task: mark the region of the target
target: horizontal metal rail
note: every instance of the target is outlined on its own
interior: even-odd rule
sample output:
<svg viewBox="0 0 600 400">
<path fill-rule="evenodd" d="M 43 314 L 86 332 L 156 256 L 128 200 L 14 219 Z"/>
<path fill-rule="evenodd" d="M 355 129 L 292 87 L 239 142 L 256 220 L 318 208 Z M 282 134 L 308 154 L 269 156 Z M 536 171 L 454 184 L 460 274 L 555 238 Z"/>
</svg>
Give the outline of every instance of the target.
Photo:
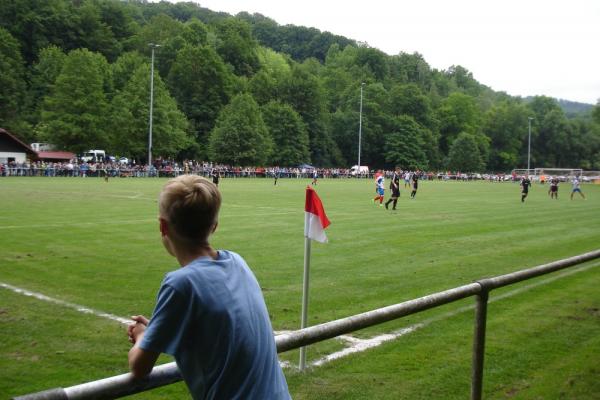
<svg viewBox="0 0 600 400">
<path fill-rule="evenodd" d="M 443 305 L 472 296 L 477 296 L 477 304 L 473 351 L 473 365 L 471 398 L 476 400 L 481 398 L 486 311 L 489 291 L 600 258 L 600 249 L 576 256 L 508 274 L 480 280 L 476 282 L 432 294 L 408 301 L 385 307 L 276 336 L 275 339 L 278 353 L 284 352 L 403 317 Z M 65 388 L 58 388 L 17 397 L 13 400 L 66 400 L 111 399 L 123 397 L 180 381 L 181 377 L 175 361 L 155 367 L 147 377 L 135 380 L 130 373 L 120 375 Z"/>
</svg>

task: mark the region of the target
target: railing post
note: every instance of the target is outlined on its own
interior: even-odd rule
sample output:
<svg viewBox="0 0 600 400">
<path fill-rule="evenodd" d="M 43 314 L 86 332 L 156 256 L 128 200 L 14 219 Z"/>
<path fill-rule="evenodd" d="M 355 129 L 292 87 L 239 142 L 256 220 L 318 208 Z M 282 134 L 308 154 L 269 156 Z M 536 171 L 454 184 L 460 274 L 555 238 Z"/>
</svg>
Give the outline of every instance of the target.
<svg viewBox="0 0 600 400">
<path fill-rule="evenodd" d="M 474 332 L 472 362 L 471 400 L 482 400 L 483 375 L 485 344 L 486 327 L 487 313 L 487 307 L 489 295 L 489 290 L 484 281 L 477 282 L 481 287 L 481 292 L 476 295 L 476 306 Z"/>
</svg>

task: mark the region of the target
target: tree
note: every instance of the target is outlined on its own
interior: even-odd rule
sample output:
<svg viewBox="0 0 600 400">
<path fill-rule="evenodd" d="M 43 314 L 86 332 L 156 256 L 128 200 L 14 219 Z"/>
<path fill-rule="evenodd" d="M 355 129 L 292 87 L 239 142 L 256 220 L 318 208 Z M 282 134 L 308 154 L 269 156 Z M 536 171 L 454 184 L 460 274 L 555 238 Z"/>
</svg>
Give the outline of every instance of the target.
<svg viewBox="0 0 600 400">
<path fill-rule="evenodd" d="M 32 66 L 30 78 L 31 82 L 27 100 L 28 106 L 28 120 L 34 125 L 40 122 L 41 115 L 41 108 L 45 97 L 50 94 L 57 78 L 61 71 L 67 55 L 63 53 L 61 49 L 55 46 L 50 46 L 41 50 L 39 56 L 39 61 Z"/>
<path fill-rule="evenodd" d="M 520 152 L 524 143 L 527 143 L 528 127 L 528 119 L 529 112 L 525 106 L 519 102 L 512 101 L 508 102 L 503 102 L 495 105 L 485 114 L 482 126 L 483 133 L 491 139 L 490 148 L 490 153 L 488 166 L 491 171 L 509 171 L 519 166 L 523 167 L 527 166 L 518 162 L 523 160 L 523 156 Z"/>
<path fill-rule="evenodd" d="M 148 60 L 143 57 L 140 53 L 136 51 L 124 53 L 111 65 L 112 71 L 114 88 L 118 91 L 123 90 L 125 86 L 129 81 L 136 70 L 142 65 L 146 64 Z"/>
<path fill-rule="evenodd" d="M 268 159 L 271 153 L 273 145 L 269 132 L 262 118 L 258 104 L 249 94 L 240 94 L 233 98 L 230 104 L 224 107 L 220 113 L 214 128 L 211 132 L 209 138 L 209 154 L 212 160 L 216 162 L 242 166 L 253 165 L 263 165 Z"/>
<path fill-rule="evenodd" d="M 180 108 L 186 115 L 191 124 L 191 129 L 198 143 L 204 143 L 208 134 L 214 126 L 214 122 L 222 108 L 228 103 L 233 91 L 233 82 L 234 78 L 221 59 L 211 47 L 196 47 L 188 45 L 180 50 L 168 76 L 168 85 Z"/>
<path fill-rule="evenodd" d="M 252 36 L 250 25 L 246 22 L 237 18 L 227 18 L 216 24 L 216 30 L 218 38 L 217 47 L 217 51 L 224 61 L 232 65 L 237 75 L 251 76 L 259 69 L 259 60 L 257 54 L 258 43 Z"/>
<path fill-rule="evenodd" d="M 106 73 L 109 69 L 108 63 L 102 55 L 84 49 L 71 51 L 66 58 L 64 64 L 51 93 L 44 101 L 40 131 L 46 140 L 59 146 L 72 151 L 79 152 L 92 148 L 102 148 L 108 145 L 107 112 L 107 101 L 105 93 L 106 81 L 108 77 Z"/>
<path fill-rule="evenodd" d="M 474 98 L 464 94 L 456 92 L 447 97 L 442 103 L 437 113 L 440 124 L 440 135 L 441 133 L 440 147 L 443 152 L 447 153 L 452 143 L 459 133 L 463 132 L 475 134 L 479 127 L 479 112 Z"/>
<path fill-rule="evenodd" d="M 161 46 L 158 50 L 155 50 L 155 67 L 162 76 L 167 76 L 176 57 L 177 53 L 185 44 L 185 40 L 182 36 L 186 36 L 186 29 L 184 24 L 165 14 L 159 14 L 150 19 L 131 40 L 132 47 L 149 59 L 151 55 L 151 49 L 149 44 L 157 44 Z"/>
<path fill-rule="evenodd" d="M 430 67 L 421 54 L 417 53 L 410 54 L 402 52 L 398 55 L 390 57 L 390 75 L 397 83 L 413 83 L 418 85 L 422 90 L 426 90 L 430 88 L 432 79 L 432 72 Z"/>
<path fill-rule="evenodd" d="M 570 129 L 565 115 L 556 100 L 545 96 L 535 96 L 528 105 L 532 112 L 534 119 L 532 123 L 531 158 L 533 166 L 542 167 L 572 167 L 566 159 L 565 154 L 568 149 L 569 144 L 568 139 Z M 527 141 L 524 141 L 521 154 L 527 154 Z"/>
<path fill-rule="evenodd" d="M 23 107 L 26 90 L 25 77 L 25 70 L 18 43 L 6 29 L 0 27 L 0 126 L 13 130 L 16 132 L 29 131 L 28 127 L 23 125 L 20 117 Z M 28 138 L 27 133 L 20 133 L 19 136 L 23 139 Z"/>
<path fill-rule="evenodd" d="M 300 116 L 291 106 L 274 101 L 272 101 L 262 107 L 262 116 L 267 127 L 274 142 L 274 151 L 271 157 L 271 163 L 275 165 L 284 166 L 296 166 L 303 163 L 310 163 L 309 142 L 308 132 L 305 125 Z"/>
<path fill-rule="evenodd" d="M 448 157 L 448 166 L 451 170 L 467 172 L 476 172 L 484 170 L 485 165 L 479 150 L 477 138 L 473 135 L 466 132 L 461 132 L 451 146 Z"/>
<path fill-rule="evenodd" d="M 9 126 L 17 117 L 22 105 L 26 87 L 24 78 L 25 72 L 23 61 L 20 52 L 19 44 L 6 29 L 0 27 L 0 126 Z"/>
<path fill-rule="evenodd" d="M 594 122 L 598 125 L 600 125 L 600 100 L 599 100 L 592 110 L 592 117 Z"/>
<path fill-rule="evenodd" d="M 409 169 L 414 170 L 418 169 L 422 170 L 428 168 L 428 161 L 424 149 L 425 145 L 424 140 L 425 134 L 423 129 L 411 116 L 400 116 L 395 122 L 395 128 L 393 132 L 386 136 L 385 149 L 385 159 L 389 166 L 393 167 L 398 166 L 404 169 Z"/>
<path fill-rule="evenodd" d="M 420 88 L 415 84 L 407 84 L 405 85 L 395 85 L 390 92 L 390 104 L 392 112 L 395 116 L 404 115 L 410 115 L 420 124 L 431 129 L 435 129 L 437 125 L 433 112 L 429 98 L 423 94 Z"/>
<path fill-rule="evenodd" d="M 111 104 L 111 140 L 108 149 L 114 154 L 124 154 L 139 160 L 147 159 L 149 123 L 149 119 L 150 65 L 144 64 L 137 68 L 121 92 L 115 96 Z M 186 132 L 187 122 L 184 114 L 178 109 L 175 101 L 170 95 L 164 83 L 159 75 L 155 75 L 154 82 L 152 152 L 154 156 L 175 157 L 180 152 L 190 146 L 192 140 Z"/>
<path fill-rule="evenodd" d="M 330 134 L 327 130 L 325 101 L 324 92 L 317 77 L 311 74 L 305 70 L 304 66 L 293 65 L 292 72 L 282 85 L 282 100 L 291 105 L 300 114 L 308 129 L 310 141 L 311 160 L 317 165 L 324 166 L 337 165 L 340 160 L 340 154 L 336 144 L 331 138 Z"/>
</svg>

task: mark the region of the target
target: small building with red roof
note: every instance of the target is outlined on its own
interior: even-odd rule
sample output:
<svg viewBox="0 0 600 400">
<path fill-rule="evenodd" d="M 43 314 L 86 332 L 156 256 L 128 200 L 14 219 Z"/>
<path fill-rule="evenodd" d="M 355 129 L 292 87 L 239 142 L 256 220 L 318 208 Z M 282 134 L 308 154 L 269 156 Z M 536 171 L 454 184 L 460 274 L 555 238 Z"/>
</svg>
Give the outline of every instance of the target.
<svg viewBox="0 0 600 400">
<path fill-rule="evenodd" d="M 5 163 L 13 161 L 21 163 L 26 161 L 28 157 L 33 159 L 37 156 L 35 151 L 31 149 L 31 147 L 3 128 L 0 128 L 0 163 Z"/>
<path fill-rule="evenodd" d="M 68 161 L 76 158 L 76 155 L 73 153 L 65 151 L 38 151 L 36 159 L 41 161 L 54 162 Z"/>
</svg>

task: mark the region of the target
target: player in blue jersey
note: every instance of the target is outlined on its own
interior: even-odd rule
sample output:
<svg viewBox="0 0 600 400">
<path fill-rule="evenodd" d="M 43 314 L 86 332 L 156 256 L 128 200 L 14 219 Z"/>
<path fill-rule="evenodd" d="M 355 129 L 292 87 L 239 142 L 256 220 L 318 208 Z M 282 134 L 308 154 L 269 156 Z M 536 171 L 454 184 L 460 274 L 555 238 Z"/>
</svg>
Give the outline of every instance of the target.
<svg viewBox="0 0 600 400">
<path fill-rule="evenodd" d="M 383 174 L 382 171 L 377 171 L 375 183 L 376 181 L 376 195 L 374 199 L 373 198 L 373 203 L 376 203 L 378 199 L 380 204 L 378 205 L 383 206 L 384 195 L 385 187 L 385 179 Z"/>
</svg>

